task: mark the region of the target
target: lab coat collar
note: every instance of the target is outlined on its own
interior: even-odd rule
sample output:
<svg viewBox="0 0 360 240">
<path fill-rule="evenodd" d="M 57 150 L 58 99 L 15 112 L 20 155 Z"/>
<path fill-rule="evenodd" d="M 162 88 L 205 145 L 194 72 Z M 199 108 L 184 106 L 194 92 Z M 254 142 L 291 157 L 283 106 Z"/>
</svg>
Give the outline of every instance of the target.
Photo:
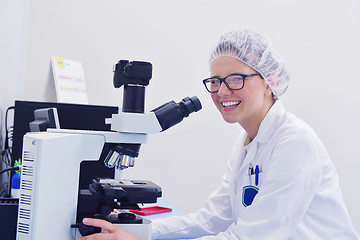
<svg viewBox="0 0 360 240">
<path fill-rule="evenodd" d="M 256 137 L 252 141 L 250 146 L 246 150 L 243 146 L 241 154 L 245 155 L 245 157 L 239 168 L 240 172 L 245 166 L 246 168 L 251 161 L 255 158 L 258 147 L 258 143 L 263 144 L 268 142 L 271 136 L 275 131 L 277 129 L 281 119 L 285 115 L 285 110 L 283 106 L 278 99 L 269 110 L 265 117 L 261 123 Z M 245 137 L 243 141 L 247 138 Z"/>
<path fill-rule="evenodd" d="M 277 100 L 269 110 L 259 127 L 259 129 L 257 135 L 253 140 L 253 141 L 261 143 L 267 143 L 269 140 L 271 136 L 277 127 L 281 118 L 285 115 L 285 110 L 280 100 Z"/>
</svg>

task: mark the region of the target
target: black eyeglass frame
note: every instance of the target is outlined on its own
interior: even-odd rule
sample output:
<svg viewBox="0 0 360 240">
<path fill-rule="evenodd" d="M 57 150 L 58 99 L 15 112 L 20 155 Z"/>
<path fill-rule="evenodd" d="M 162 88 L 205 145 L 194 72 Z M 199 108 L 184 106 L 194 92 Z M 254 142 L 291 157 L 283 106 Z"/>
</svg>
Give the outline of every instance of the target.
<svg viewBox="0 0 360 240">
<path fill-rule="evenodd" d="M 245 83 L 245 79 L 248 77 L 259 75 L 261 74 L 259 73 L 255 73 L 251 74 L 231 74 L 223 78 L 215 77 L 208 78 L 203 80 L 203 83 L 206 89 L 209 93 L 215 93 L 219 91 L 222 83 L 224 82 L 228 89 L 229 88 L 231 90 L 240 90 L 244 87 Z M 243 79 L 243 84 L 241 88 L 237 88 L 235 89 L 230 87 L 226 81 L 227 78 L 232 76 L 241 76 Z M 218 79 L 220 82 L 219 89 L 215 91 L 210 91 L 205 83 L 210 82 L 208 81 L 212 79 Z"/>
</svg>

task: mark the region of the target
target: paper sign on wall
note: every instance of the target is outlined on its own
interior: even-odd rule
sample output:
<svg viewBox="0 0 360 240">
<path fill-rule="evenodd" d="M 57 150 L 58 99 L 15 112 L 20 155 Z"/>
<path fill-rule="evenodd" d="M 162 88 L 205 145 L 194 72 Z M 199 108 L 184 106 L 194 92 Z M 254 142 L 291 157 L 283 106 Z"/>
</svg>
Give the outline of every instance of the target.
<svg viewBox="0 0 360 240">
<path fill-rule="evenodd" d="M 88 102 L 86 86 L 83 67 L 81 62 L 71 60 L 58 57 L 52 57 L 51 61 L 55 85 L 56 90 L 57 102 L 62 103 L 73 103 L 88 104 Z"/>
</svg>

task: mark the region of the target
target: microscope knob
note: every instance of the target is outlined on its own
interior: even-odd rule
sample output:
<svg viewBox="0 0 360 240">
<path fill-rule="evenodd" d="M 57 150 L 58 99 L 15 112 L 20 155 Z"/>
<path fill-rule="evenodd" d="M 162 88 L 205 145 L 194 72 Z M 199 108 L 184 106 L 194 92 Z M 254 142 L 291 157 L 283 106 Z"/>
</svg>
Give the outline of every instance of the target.
<svg viewBox="0 0 360 240">
<path fill-rule="evenodd" d="M 79 224 L 78 229 L 79 227 L 79 231 L 82 236 L 85 236 L 90 235 L 95 233 L 99 233 L 101 232 L 101 228 L 97 227 L 89 226 L 82 223 L 82 220 Z"/>
</svg>

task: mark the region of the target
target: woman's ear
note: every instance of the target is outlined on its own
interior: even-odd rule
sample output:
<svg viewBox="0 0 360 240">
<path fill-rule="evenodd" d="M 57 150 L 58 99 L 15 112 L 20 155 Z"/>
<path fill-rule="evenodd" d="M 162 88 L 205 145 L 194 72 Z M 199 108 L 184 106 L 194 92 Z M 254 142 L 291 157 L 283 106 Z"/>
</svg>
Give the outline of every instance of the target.
<svg viewBox="0 0 360 240">
<path fill-rule="evenodd" d="M 266 82 L 265 85 L 266 83 L 266 88 L 264 93 L 265 95 L 265 97 L 269 97 L 269 95 L 272 99 L 273 96 L 272 91 L 270 87 Z"/>
</svg>

